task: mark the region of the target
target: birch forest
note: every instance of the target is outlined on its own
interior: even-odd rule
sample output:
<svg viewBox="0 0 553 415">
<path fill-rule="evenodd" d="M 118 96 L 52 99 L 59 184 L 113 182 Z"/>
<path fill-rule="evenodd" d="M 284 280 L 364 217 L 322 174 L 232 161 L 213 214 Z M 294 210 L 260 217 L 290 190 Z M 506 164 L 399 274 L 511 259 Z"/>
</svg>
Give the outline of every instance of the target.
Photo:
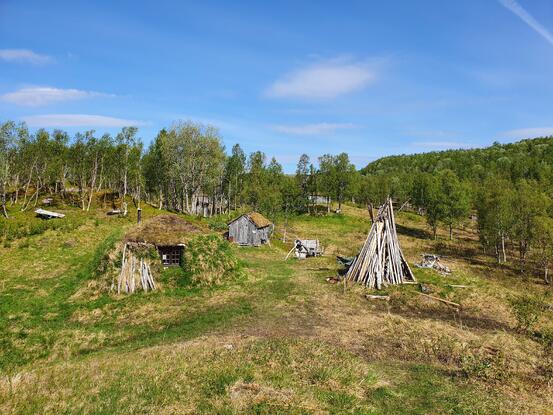
<svg viewBox="0 0 553 415">
<path fill-rule="evenodd" d="M 148 146 L 144 144 L 136 127 L 125 127 L 115 135 L 86 131 L 70 135 L 60 130 L 30 130 L 25 124 L 8 121 L 0 124 L 0 211 L 5 221 L 12 209 L 28 210 L 36 208 L 44 198 L 53 197 L 87 212 L 98 203 L 106 208 L 126 210 L 127 202 L 139 208 L 141 202 L 176 212 L 209 216 L 245 209 L 260 211 L 272 218 L 294 214 L 324 214 L 348 204 L 379 207 L 390 195 L 398 208 L 410 209 L 425 218 L 430 238 L 437 238 L 441 229 L 450 240 L 470 220 L 475 221 L 482 248 L 500 263 L 514 259 L 522 272 L 531 263 L 540 268 L 549 283 L 548 270 L 553 260 L 553 139 L 549 137 L 525 140 L 511 144 L 495 143 L 486 149 L 454 150 L 380 158 L 358 171 L 346 153 L 311 158 L 306 154 L 299 155 L 295 172 L 285 173 L 278 160 L 259 151 L 246 153 L 238 143 L 227 149 L 218 128 L 189 121 L 175 123 L 169 128 L 161 130 Z"/>
</svg>

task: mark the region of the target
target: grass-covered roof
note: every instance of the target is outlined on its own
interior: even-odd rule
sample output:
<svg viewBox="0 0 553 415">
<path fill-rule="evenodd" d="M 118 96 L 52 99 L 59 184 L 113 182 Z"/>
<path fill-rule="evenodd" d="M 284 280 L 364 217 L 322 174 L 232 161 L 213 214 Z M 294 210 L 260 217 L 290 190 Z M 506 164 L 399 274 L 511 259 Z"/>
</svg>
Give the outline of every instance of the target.
<svg viewBox="0 0 553 415">
<path fill-rule="evenodd" d="M 159 246 L 172 246 L 186 243 L 195 235 L 201 232 L 199 228 L 179 216 L 172 214 L 162 214 L 148 220 L 130 230 L 125 236 L 125 240 L 131 242 L 139 242 L 150 243 Z"/>
<path fill-rule="evenodd" d="M 244 216 L 248 217 L 256 226 L 258 228 L 264 228 L 264 227 L 272 225 L 272 222 L 266 218 L 261 214 L 257 212 L 250 212 L 240 216 L 229 223 L 229 224 L 232 223 L 241 217 Z"/>
</svg>

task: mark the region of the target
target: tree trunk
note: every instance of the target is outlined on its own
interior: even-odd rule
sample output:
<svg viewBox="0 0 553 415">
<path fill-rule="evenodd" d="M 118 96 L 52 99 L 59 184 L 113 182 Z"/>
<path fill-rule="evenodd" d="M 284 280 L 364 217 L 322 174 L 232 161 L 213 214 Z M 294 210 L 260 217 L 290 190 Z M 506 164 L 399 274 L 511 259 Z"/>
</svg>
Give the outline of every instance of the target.
<svg viewBox="0 0 553 415">
<path fill-rule="evenodd" d="M 6 196 L 5 185 L 4 188 L 2 192 L 1 203 L 2 201 L 2 212 L 3 216 L 7 219 L 8 217 L 8 213 L 6 207 Z"/>
<path fill-rule="evenodd" d="M 449 225 L 449 240 L 451 241 L 453 238 L 453 226 L 451 225 Z"/>
<path fill-rule="evenodd" d="M 524 242 L 520 242 L 519 245 L 519 254 L 520 268 L 520 272 L 523 273 L 524 273 L 525 268 L 526 252 L 526 247 Z"/>
<path fill-rule="evenodd" d="M 505 241 L 505 236 L 503 232 L 502 231 L 501 238 L 501 247 L 503 259 L 503 263 L 506 263 L 506 258 Z"/>
<path fill-rule="evenodd" d="M 163 191 L 161 187 L 160 186 L 159 193 L 159 206 L 158 210 L 161 210 L 163 206 Z"/>
<path fill-rule="evenodd" d="M 25 191 L 23 205 L 22 210 L 24 210 L 25 205 L 26 207 L 27 201 L 28 189 L 29 189 L 32 178 L 32 172 L 34 168 L 34 163 L 29 172 L 29 177 L 25 187 Z"/>
<path fill-rule="evenodd" d="M 97 173 L 97 159 L 94 164 L 93 172 L 90 186 L 89 195 L 86 211 L 90 211 L 90 209 L 95 189 Z"/>
<path fill-rule="evenodd" d="M 14 204 L 16 204 L 18 203 L 19 185 L 19 175 L 20 174 L 16 175 L 15 186 L 15 197 Z"/>
</svg>

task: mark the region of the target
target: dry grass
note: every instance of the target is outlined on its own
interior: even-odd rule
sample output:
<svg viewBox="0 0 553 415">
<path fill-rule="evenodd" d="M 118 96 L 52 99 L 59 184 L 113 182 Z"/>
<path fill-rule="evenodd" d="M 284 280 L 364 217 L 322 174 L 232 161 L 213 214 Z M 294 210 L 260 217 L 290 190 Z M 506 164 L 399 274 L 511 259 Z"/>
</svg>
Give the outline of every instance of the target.
<svg viewBox="0 0 553 415">
<path fill-rule="evenodd" d="M 160 246 L 173 246 L 185 243 L 202 231 L 198 227 L 183 218 L 173 214 L 161 214 L 150 219 L 138 226 L 134 227 L 125 235 L 125 241 L 148 243 Z"/>
</svg>

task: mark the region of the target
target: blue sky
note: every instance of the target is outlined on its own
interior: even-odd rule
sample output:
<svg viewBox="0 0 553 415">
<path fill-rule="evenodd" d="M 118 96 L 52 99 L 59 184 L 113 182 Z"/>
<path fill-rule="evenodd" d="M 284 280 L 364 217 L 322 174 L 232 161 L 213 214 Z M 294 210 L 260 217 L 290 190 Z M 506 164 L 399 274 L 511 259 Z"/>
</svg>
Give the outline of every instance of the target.
<svg viewBox="0 0 553 415">
<path fill-rule="evenodd" d="M 140 136 L 147 145 L 159 130 L 182 118 L 217 125 L 228 149 L 238 141 L 247 152 L 261 150 L 279 160 L 291 172 L 303 151 L 314 158 L 325 153 L 347 152 L 358 168 L 383 155 L 479 146 L 553 133 L 553 0 L 378 1 L 184 2 L 97 1 L 93 2 L 0 0 L 0 119 L 25 120 L 31 128 L 64 129 L 71 133 L 86 130 L 115 133 L 124 125 L 138 125 Z"/>
</svg>

